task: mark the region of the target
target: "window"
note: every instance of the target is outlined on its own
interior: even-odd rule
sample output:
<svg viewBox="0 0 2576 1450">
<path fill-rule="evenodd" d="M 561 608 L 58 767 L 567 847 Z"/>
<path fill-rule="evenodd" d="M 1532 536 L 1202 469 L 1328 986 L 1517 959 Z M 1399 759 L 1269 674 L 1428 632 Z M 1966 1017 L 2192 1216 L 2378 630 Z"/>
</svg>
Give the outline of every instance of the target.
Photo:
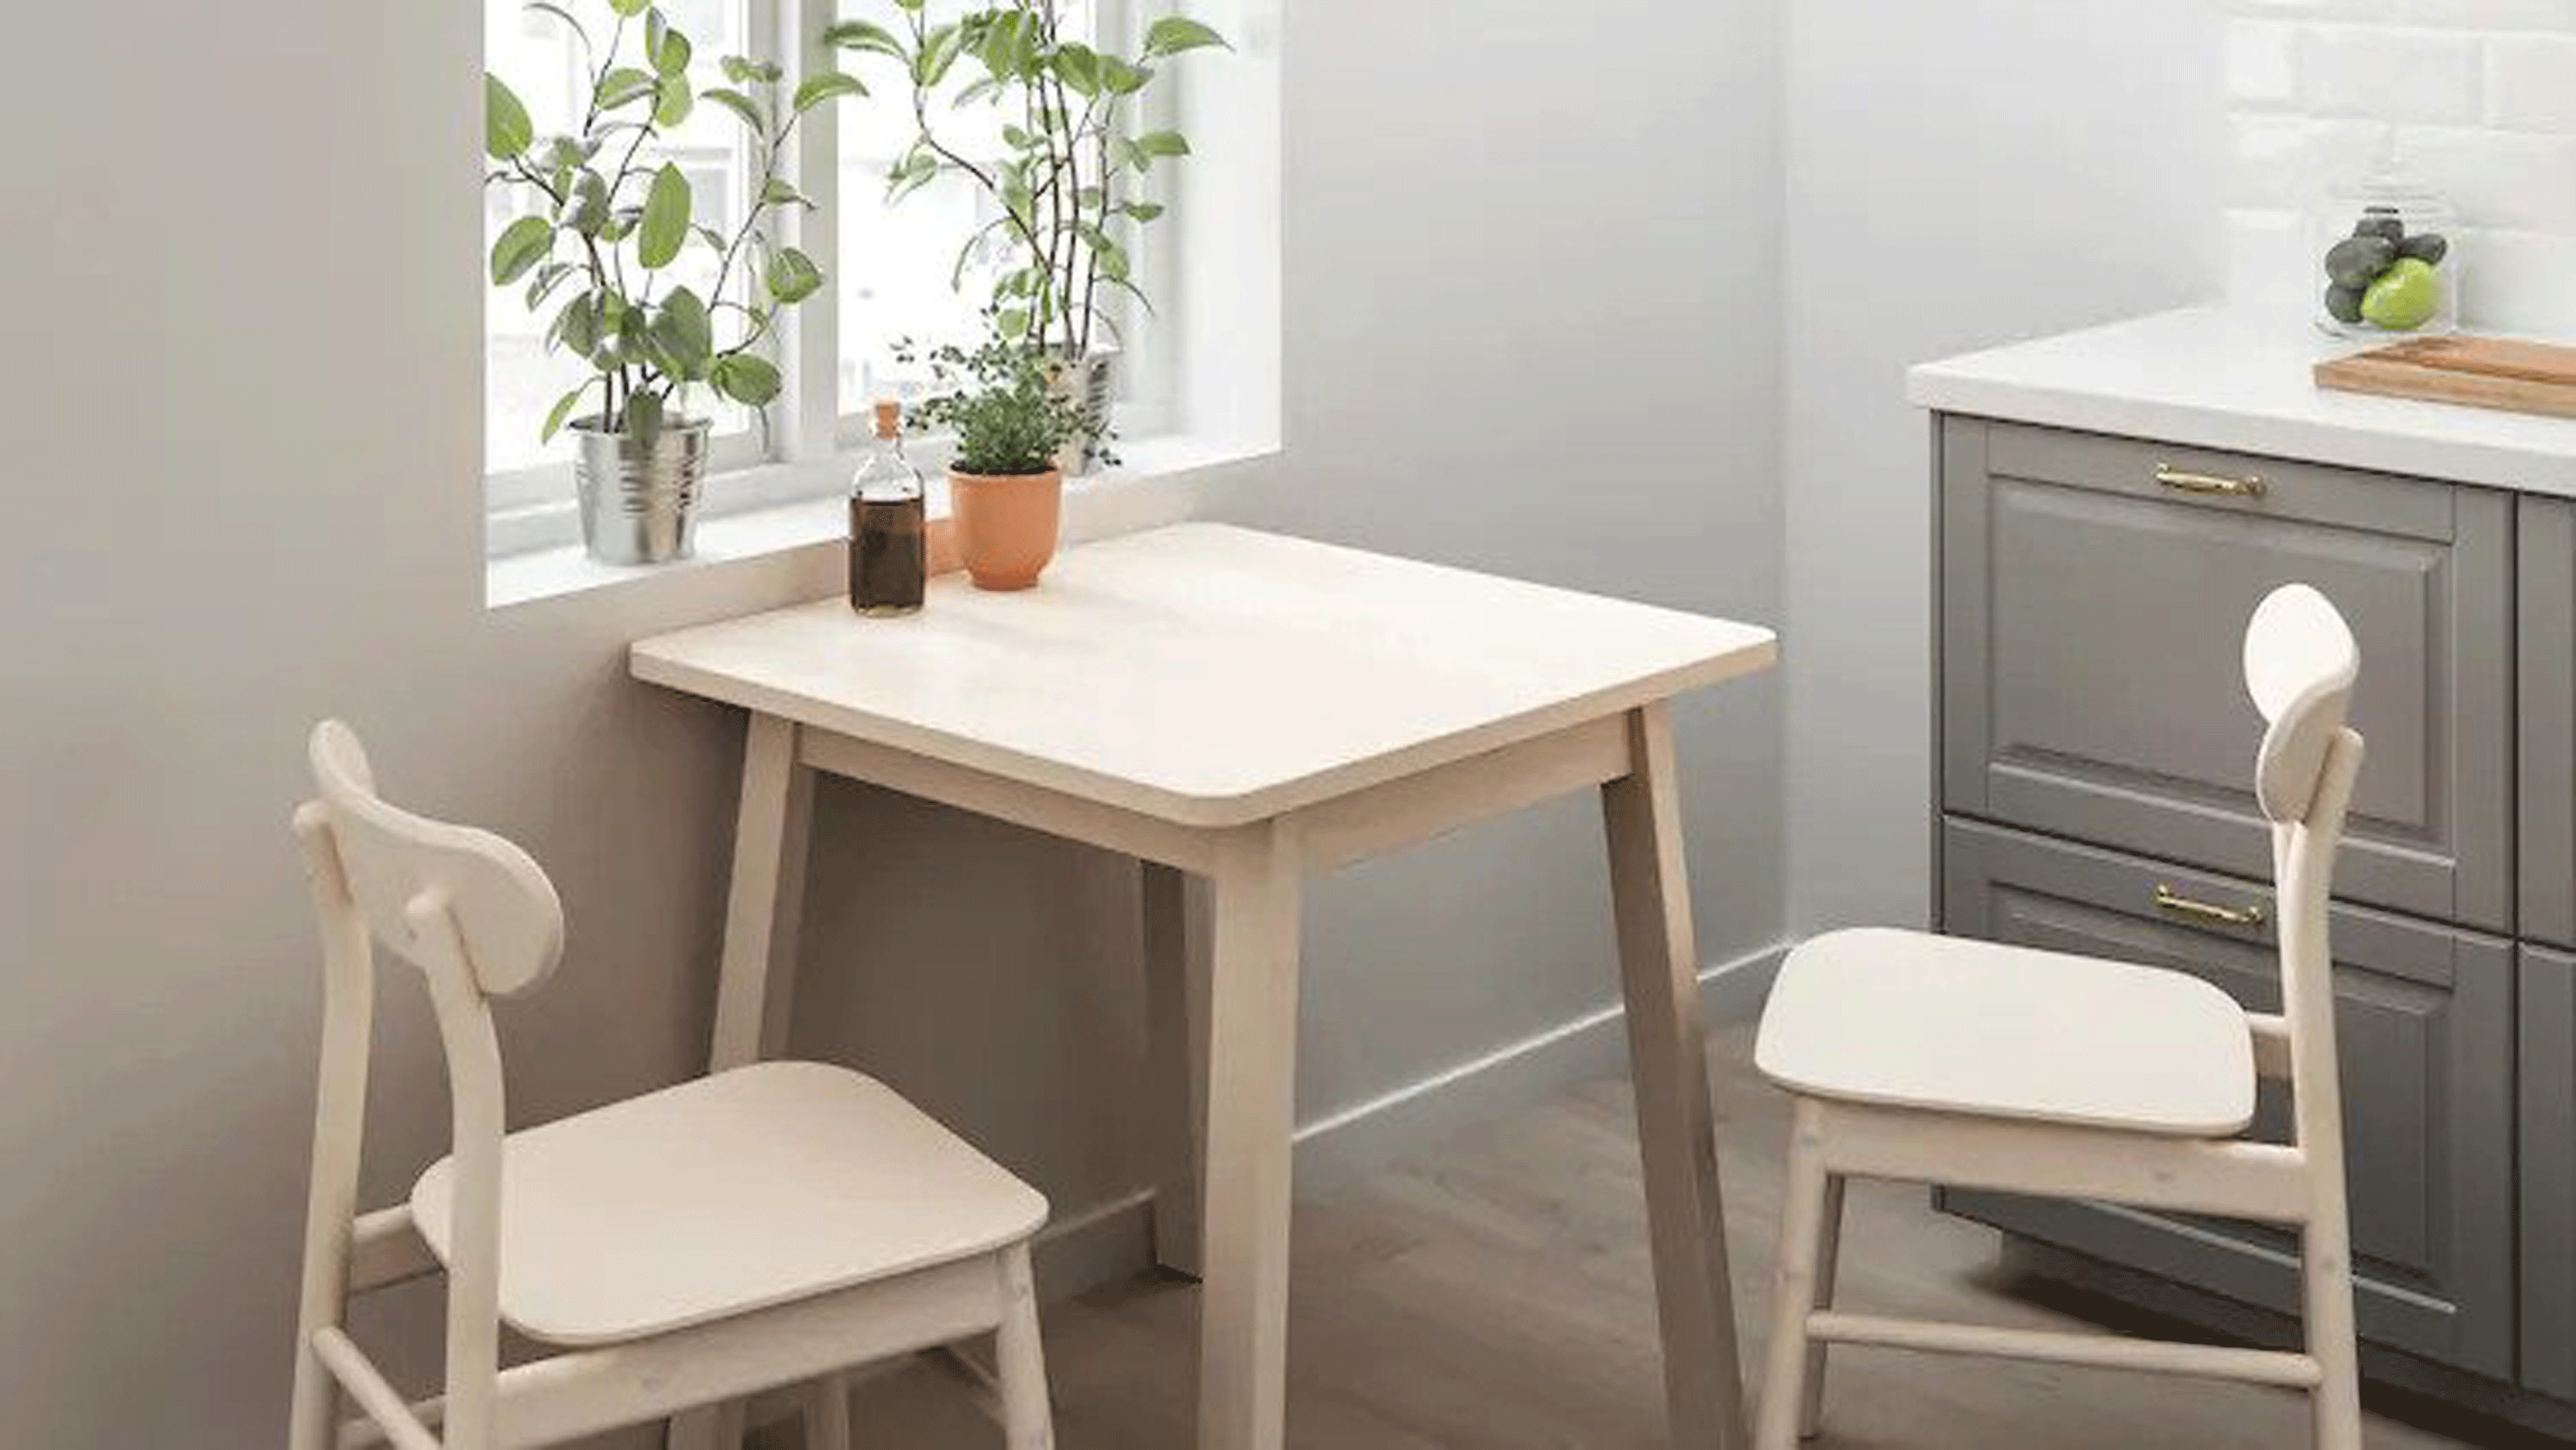
<svg viewBox="0 0 2576 1450">
<path fill-rule="evenodd" d="M 691 388 L 689 412 L 716 418 L 715 473 L 705 504 L 712 511 L 837 487 L 833 453 L 857 442 L 874 399 L 915 394 L 924 378 L 894 359 L 898 340 L 969 340 L 994 274 L 972 256 L 959 268 L 959 243 L 999 213 L 966 178 L 944 178 L 889 204 L 886 177 L 915 137 L 910 95 L 896 69 L 878 56 L 834 51 L 823 62 L 860 77 L 872 91 L 802 123 L 788 174 L 814 209 L 775 213 L 781 237 L 823 263 L 830 283 L 796 308 L 770 347 L 785 384 L 764 425 L 750 410 L 719 403 L 708 387 Z M 550 545 L 571 539 L 569 440 L 539 441 L 549 410 L 589 373 L 579 359 L 546 352 L 545 337 L 570 288 L 529 306 L 526 284 L 488 289 L 486 448 L 495 553 Z M 519 94 L 538 138 L 578 131 L 603 68 L 590 43 L 608 44 L 617 24 L 607 0 L 484 0 L 487 68 Z M 692 42 L 688 75 L 700 92 L 718 84 L 719 57 L 739 54 L 783 67 L 782 94 L 794 91 L 805 47 L 786 42 L 792 15 L 819 33 L 832 7 L 795 0 L 661 0 L 653 13 Z M 721 106 L 702 101 L 652 156 L 638 157 L 639 178 L 668 161 L 691 180 L 696 222 L 724 232 L 736 226 L 758 173 L 745 128 Z M 1165 410 L 1143 405 L 1162 389 L 1137 307 L 1117 319 L 1125 343 L 1117 426 L 1130 439 L 1161 425 Z M 1143 32 L 1129 0 L 1057 0 L 1066 33 L 1133 55 Z M 967 114 L 942 129 L 967 154 L 997 155 L 1002 145 L 999 113 Z M 487 244 L 528 207 L 525 187 L 487 188 Z M 897 13 L 889 0 L 844 0 L 844 12 L 891 22 Z M 714 283 L 707 251 L 694 248 L 702 275 L 668 274 L 703 291 Z M 968 0 L 928 0 L 934 17 L 966 10 Z M 628 65 L 645 17 L 623 22 Z M 1156 295 L 1167 321 L 1179 299 Z M 750 301 L 737 274 L 730 302 Z M 1159 294 L 1152 272 L 1138 279 Z"/>
</svg>

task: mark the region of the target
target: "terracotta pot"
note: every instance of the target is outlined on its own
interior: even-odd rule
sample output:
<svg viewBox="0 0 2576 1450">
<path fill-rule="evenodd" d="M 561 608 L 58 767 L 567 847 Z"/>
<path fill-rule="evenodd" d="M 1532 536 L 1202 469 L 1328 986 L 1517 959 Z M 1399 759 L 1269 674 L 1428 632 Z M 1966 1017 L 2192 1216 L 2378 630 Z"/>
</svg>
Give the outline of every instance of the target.
<svg viewBox="0 0 2576 1450">
<path fill-rule="evenodd" d="M 1032 475 L 990 477 L 950 470 L 954 535 L 962 563 L 979 589 L 1014 592 L 1032 587 L 1057 549 L 1061 514 L 1062 470 Z"/>
</svg>

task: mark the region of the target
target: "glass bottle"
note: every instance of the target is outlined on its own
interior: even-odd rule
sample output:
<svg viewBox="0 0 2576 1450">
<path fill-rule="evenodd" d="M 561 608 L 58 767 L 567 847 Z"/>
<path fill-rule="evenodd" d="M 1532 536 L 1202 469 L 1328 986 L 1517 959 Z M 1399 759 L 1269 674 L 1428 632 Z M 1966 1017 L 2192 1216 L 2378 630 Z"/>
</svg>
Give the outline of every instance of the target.
<svg viewBox="0 0 2576 1450">
<path fill-rule="evenodd" d="M 2392 127 L 2375 169 L 2355 184 L 2329 190 L 2312 220 L 2311 247 L 2324 266 L 2318 326 L 2332 335 L 2354 339 L 2444 335 L 2457 330 L 2463 260 L 2456 242 L 2456 214 L 2448 199 L 2405 167 Z"/>
<path fill-rule="evenodd" d="M 900 404 L 884 399 L 874 406 L 875 437 L 854 477 L 850 501 L 849 591 L 852 608 L 867 616 L 911 615 L 922 607 L 927 569 L 924 480 L 902 452 Z"/>
</svg>

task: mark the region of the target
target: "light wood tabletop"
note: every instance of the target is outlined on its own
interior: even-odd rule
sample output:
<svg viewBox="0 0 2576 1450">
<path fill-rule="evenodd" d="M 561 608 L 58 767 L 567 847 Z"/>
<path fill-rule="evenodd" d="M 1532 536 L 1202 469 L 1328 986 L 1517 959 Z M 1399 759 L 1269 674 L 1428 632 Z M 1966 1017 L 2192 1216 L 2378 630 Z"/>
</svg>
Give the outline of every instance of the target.
<svg viewBox="0 0 2576 1450">
<path fill-rule="evenodd" d="M 1770 667 L 1777 641 L 1765 628 L 1229 526 L 1195 522 L 1068 549 L 1033 593 L 979 594 L 958 577 L 935 581 L 919 616 L 864 619 L 836 599 L 639 641 L 630 666 L 639 679 L 745 709 L 750 715 L 711 1063 L 720 1069 L 774 1054 L 785 1039 L 815 771 L 845 776 L 1135 856 L 1142 864 L 1151 1037 L 1164 1101 L 1154 1233 L 1161 1264 L 1202 1278 L 1199 1442 L 1210 1450 L 1280 1450 L 1284 1434 L 1290 1169 L 1303 880 L 1573 790 L 1601 791 L 1675 1445 L 1710 1450 L 1742 1444 L 1742 1409 L 1668 700 L 1677 694 Z M 1186 950 L 1183 877 L 1208 881 L 1205 956 Z M 675 1426 L 674 1446 L 719 1444 L 724 1427 Z"/>
</svg>

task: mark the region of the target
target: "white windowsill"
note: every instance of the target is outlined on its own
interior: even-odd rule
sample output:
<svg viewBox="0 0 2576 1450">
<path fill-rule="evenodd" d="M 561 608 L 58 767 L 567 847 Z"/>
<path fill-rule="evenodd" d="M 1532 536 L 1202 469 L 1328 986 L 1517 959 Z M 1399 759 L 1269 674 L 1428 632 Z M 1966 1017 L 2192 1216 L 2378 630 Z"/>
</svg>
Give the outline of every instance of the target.
<svg viewBox="0 0 2576 1450">
<path fill-rule="evenodd" d="M 754 566 L 795 550 L 840 550 L 847 540 L 847 499 L 837 485 L 850 466 L 840 457 L 812 463 L 768 465 L 708 480 L 710 492 L 732 488 L 791 495 L 778 501 L 699 515 L 692 558 L 660 566 L 622 567 L 592 561 L 578 544 L 494 555 L 487 563 L 485 601 L 493 609 L 594 591 L 637 587 L 678 576 Z M 1122 466 L 1091 477 L 1067 480 L 1063 535 L 1068 544 L 1154 527 L 1190 516 L 1220 470 L 1277 453 L 1277 443 L 1197 435 L 1171 435 L 1118 446 Z M 948 516 L 947 483 L 943 472 L 929 478 L 928 505 L 934 519 Z"/>
</svg>

